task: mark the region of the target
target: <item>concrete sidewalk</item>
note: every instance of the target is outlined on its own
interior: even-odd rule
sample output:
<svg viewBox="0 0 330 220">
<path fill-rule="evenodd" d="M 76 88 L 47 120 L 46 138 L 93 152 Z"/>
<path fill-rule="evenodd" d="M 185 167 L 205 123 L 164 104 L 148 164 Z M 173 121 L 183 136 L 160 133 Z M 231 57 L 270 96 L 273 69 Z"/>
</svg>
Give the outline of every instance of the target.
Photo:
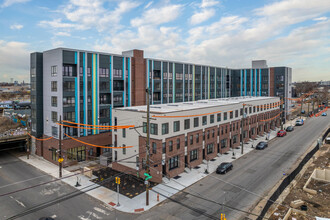
<svg viewBox="0 0 330 220">
<path fill-rule="evenodd" d="M 227 154 L 219 155 L 213 160 L 215 161 L 204 162 L 198 166 L 198 169 L 188 169 L 183 173 L 181 173 L 179 179 L 171 179 L 163 178 L 163 183 L 153 187 L 149 194 L 149 206 L 145 205 L 146 196 L 145 192 L 133 198 L 129 198 L 121 194 L 119 196 L 119 200 L 120 206 L 117 207 L 117 193 L 104 187 L 93 188 L 99 185 L 91 182 L 89 178 L 83 175 L 81 175 L 79 171 L 73 171 L 71 172 L 66 169 L 63 169 L 63 176 L 62 181 L 80 190 L 85 191 L 91 189 L 87 194 L 99 200 L 120 211 L 132 213 L 145 211 L 155 206 L 178 192 L 200 180 L 215 171 L 218 165 L 223 162 L 231 162 L 241 157 L 255 149 L 251 147 L 253 144 L 254 148 L 259 141 L 265 141 L 266 137 L 266 135 L 259 137 L 255 141 L 250 140 L 248 144 L 244 144 L 244 154 L 241 154 L 241 149 L 235 149 L 235 159 L 233 159 L 233 152 L 231 149 Z M 56 178 L 58 178 L 58 166 L 40 157 L 31 155 L 29 160 L 24 156 L 20 157 L 21 160 L 39 169 Z M 280 129 L 276 128 L 275 130 L 271 130 L 270 135 L 270 140 L 276 137 L 276 133 Z M 293 124 L 295 120 L 287 122 L 284 126 L 286 127 Z M 75 187 L 78 177 L 81 187 Z M 209 173 L 209 174 L 204 173 L 207 168 Z M 157 199 L 157 195 L 159 192 L 159 202 Z M 95 175 L 92 179 L 97 178 Z"/>
</svg>

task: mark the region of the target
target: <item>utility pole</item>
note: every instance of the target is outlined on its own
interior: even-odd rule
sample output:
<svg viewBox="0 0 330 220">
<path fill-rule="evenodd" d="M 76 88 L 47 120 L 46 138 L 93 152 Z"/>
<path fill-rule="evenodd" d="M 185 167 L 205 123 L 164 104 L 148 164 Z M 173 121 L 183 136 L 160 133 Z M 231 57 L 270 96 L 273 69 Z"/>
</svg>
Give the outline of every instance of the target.
<svg viewBox="0 0 330 220">
<path fill-rule="evenodd" d="M 147 96 L 147 129 L 146 127 L 147 135 L 147 141 L 146 145 L 147 149 L 146 154 L 146 172 L 149 176 L 150 174 L 150 168 L 149 170 L 150 162 L 150 156 L 149 158 L 150 150 L 150 107 L 149 86 L 146 90 Z M 150 205 L 149 204 L 149 182 L 150 181 L 146 180 L 146 206 Z"/>
<path fill-rule="evenodd" d="M 30 151 L 30 139 L 31 141 L 29 134 L 28 136 L 26 141 L 27 145 L 27 159 L 29 159 Z M 30 125 L 29 127 L 29 122 L 27 119 L 27 123 L 28 129 L 27 130 L 30 135 L 31 134 Z"/>
<path fill-rule="evenodd" d="M 244 139 L 243 135 L 244 131 L 243 126 L 244 128 L 245 111 L 245 105 L 243 102 L 243 112 L 242 119 L 241 134 L 242 139 L 241 142 L 241 154 L 243 154 L 244 150 L 243 151 L 244 143 Z"/>
<path fill-rule="evenodd" d="M 59 125 L 59 160 L 58 158 L 59 166 L 59 178 L 62 178 L 62 161 L 63 163 L 62 154 L 61 148 L 62 142 L 61 144 L 62 140 L 62 125 Z M 61 115 L 60 116 L 60 124 L 62 124 Z"/>
<path fill-rule="evenodd" d="M 300 120 L 302 117 L 302 113 L 303 101 L 303 97 L 301 100 L 301 105 L 300 116 Z"/>
<path fill-rule="evenodd" d="M 310 113 L 309 115 L 309 110 L 310 102 L 308 102 L 308 113 L 307 113 L 309 117 Z"/>
<path fill-rule="evenodd" d="M 280 116 L 281 124 L 281 130 L 283 130 L 283 115 L 284 115 L 282 111 L 283 111 L 283 107 L 282 96 L 280 99 L 280 110 L 281 118 Z"/>
</svg>

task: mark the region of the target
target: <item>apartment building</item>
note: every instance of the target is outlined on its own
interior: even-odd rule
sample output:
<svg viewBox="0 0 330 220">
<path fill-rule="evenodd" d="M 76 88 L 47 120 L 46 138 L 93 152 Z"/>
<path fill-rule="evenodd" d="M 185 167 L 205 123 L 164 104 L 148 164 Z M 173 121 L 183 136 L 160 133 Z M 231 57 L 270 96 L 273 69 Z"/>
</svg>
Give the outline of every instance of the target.
<svg viewBox="0 0 330 220">
<path fill-rule="evenodd" d="M 243 124 L 243 136 L 244 142 L 248 141 L 280 125 L 280 98 L 276 97 L 258 97 L 247 96 L 243 97 L 224 98 L 166 104 L 150 105 L 150 114 L 151 118 L 150 127 L 150 170 L 154 182 L 161 182 L 164 175 L 170 178 L 174 177 L 183 172 L 185 168 L 194 168 L 203 162 L 203 160 L 208 161 L 227 152 L 231 149 L 239 147 L 241 140 L 240 136 L 243 116 L 243 111 L 245 111 L 245 116 Z M 139 172 L 142 177 L 145 171 L 146 161 L 146 138 L 147 134 L 146 115 L 147 106 L 136 106 L 113 109 L 113 114 L 116 121 L 120 124 L 126 124 L 133 121 L 136 128 L 132 129 L 121 129 L 115 130 L 112 134 L 117 147 L 129 146 L 133 147 L 118 149 L 113 151 L 113 159 L 112 168 L 122 171 L 133 173 Z"/>
<path fill-rule="evenodd" d="M 269 67 L 263 62 L 252 68 L 237 69 L 149 58 L 145 58 L 142 50 L 123 51 L 121 55 L 108 53 L 62 48 L 57 48 L 39 53 L 31 53 L 31 67 L 30 71 L 31 81 L 32 135 L 38 138 L 55 137 L 48 141 L 33 141 L 31 151 L 46 158 L 55 163 L 57 155 L 55 149 L 58 149 L 58 139 L 61 135 L 63 146 L 63 153 L 70 152 L 73 156 L 65 155 L 64 162 L 68 162 L 68 158 L 73 161 L 78 161 L 96 157 L 111 150 L 97 148 L 71 140 L 67 135 L 87 143 L 110 146 L 114 145 L 111 130 L 88 129 L 84 128 L 63 127 L 63 132 L 59 135 L 59 127 L 57 123 L 60 119 L 76 123 L 96 126 L 105 125 L 121 125 L 113 118 L 113 110 L 119 107 L 146 105 L 146 88 L 149 87 L 151 93 L 150 104 L 165 104 L 243 96 L 284 96 L 286 113 L 289 109 L 288 99 L 291 95 L 291 68 L 285 67 Z"/>
</svg>

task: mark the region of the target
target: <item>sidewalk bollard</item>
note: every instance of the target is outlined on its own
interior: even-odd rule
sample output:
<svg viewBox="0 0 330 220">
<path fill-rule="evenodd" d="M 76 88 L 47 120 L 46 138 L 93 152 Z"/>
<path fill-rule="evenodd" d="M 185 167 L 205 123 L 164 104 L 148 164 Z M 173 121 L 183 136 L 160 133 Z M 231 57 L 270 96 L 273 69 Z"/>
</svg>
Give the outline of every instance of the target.
<svg viewBox="0 0 330 220">
<path fill-rule="evenodd" d="M 157 194 L 157 200 L 159 203 L 159 194 Z"/>
</svg>

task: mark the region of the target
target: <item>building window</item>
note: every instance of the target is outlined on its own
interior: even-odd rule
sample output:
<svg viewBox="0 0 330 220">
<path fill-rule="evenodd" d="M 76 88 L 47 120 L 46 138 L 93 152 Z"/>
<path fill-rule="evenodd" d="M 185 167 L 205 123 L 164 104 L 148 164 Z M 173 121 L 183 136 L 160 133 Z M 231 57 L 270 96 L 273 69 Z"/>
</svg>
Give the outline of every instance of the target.
<svg viewBox="0 0 330 220">
<path fill-rule="evenodd" d="M 221 113 L 218 113 L 217 116 L 217 122 L 220 122 L 221 120 Z"/>
<path fill-rule="evenodd" d="M 169 150 L 170 152 L 173 151 L 173 141 L 169 141 Z"/>
<path fill-rule="evenodd" d="M 176 156 L 169 159 L 169 170 L 171 170 L 175 168 L 179 167 L 179 156 Z"/>
<path fill-rule="evenodd" d="M 163 142 L 162 145 L 162 153 L 166 153 L 166 142 Z"/>
<path fill-rule="evenodd" d="M 126 155 L 126 149 L 127 148 L 122 148 L 123 152 L 122 151 L 123 155 Z M 123 147 L 127 146 L 124 144 L 123 144 Z"/>
<path fill-rule="evenodd" d="M 211 138 L 210 137 L 210 131 L 208 129 L 207 134 L 207 139 Z"/>
<path fill-rule="evenodd" d="M 155 154 L 157 153 L 157 145 L 154 141 L 152 144 L 152 153 Z"/>
<path fill-rule="evenodd" d="M 197 117 L 198 118 L 194 118 L 194 127 L 198 127 L 199 125 L 199 118 Z"/>
<path fill-rule="evenodd" d="M 190 119 L 185 119 L 184 122 L 184 128 L 185 130 L 190 129 Z"/>
<path fill-rule="evenodd" d="M 51 113 L 51 117 L 53 122 L 57 122 L 57 112 L 53 111 Z"/>
<path fill-rule="evenodd" d="M 109 77 L 109 69 L 107 68 L 99 68 L 99 73 L 100 75 L 98 76 L 103 77 Z"/>
<path fill-rule="evenodd" d="M 215 135 L 214 134 L 215 132 L 213 128 L 212 133 L 212 134 L 213 139 Z"/>
<path fill-rule="evenodd" d="M 174 129 L 173 127 L 174 132 L 176 132 L 180 131 L 180 121 L 174 121 L 173 126 L 174 124 Z"/>
<path fill-rule="evenodd" d="M 180 149 L 180 140 L 181 139 L 177 138 L 177 149 Z"/>
<path fill-rule="evenodd" d="M 75 112 L 64 112 L 63 116 L 63 120 L 66 120 L 74 122 L 75 120 Z"/>
<path fill-rule="evenodd" d="M 190 145 L 194 144 L 193 143 L 193 135 L 190 135 L 189 139 L 190 137 Z"/>
<path fill-rule="evenodd" d="M 199 143 L 199 134 L 196 134 L 196 143 Z"/>
<path fill-rule="evenodd" d="M 210 122 L 211 124 L 214 123 L 214 115 L 210 115 Z"/>
<path fill-rule="evenodd" d="M 254 105 L 253 109 L 253 113 L 257 112 L 256 111 L 256 107 Z"/>
<path fill-rule="evenodd" d="M 68 107 L 76 105 L 75 104 L 75 97 L 71 96 L 72 97 L 63 97 L 63 107 Z"/>
<path fill-rule="evenodd" d="M 51 99 L 51 106 L 53 107 L 57 107 L 57 97 L 56 96 L 52 96 Z"/>
<path fill-rule="evenodd" d="M 203 116 L 202 119 L 202 125 L 207 125 L 207 116 Z"/>
<path fill-rule="evenodd" d="M 57 66 L 51 66 L 51 76 L 53 77 L 57 76 Z"/>
<path fill-rule="evenodd" d="M 190 152 L 190 162 L 191 162 L 198 159 L 198 150 L 196 149 L 191 151 Z"/>
<path fill-rule="evenodd" d="M 235 110 L 235 118 L 239 117 L 238 116 L 238 110 Z"/>
<path fill-rule="evenodd" d="M 122 137 L 125 138 L 126 138 L 126 129 L 124 127 L 122 130 Z"/>
<path fill-rule="evenodd" d="M 233 117 L 233 111 L 230 111 L 230 119 L 234 118 Z"/>
<path fill-rule="evenodd" d="M 162 135 L 168 134 L 169 132 L 169 123 L 163 123 L 162 126 Z"/>
<path fill-rule="evenodd" d="M 53 92 L 57 92 L 57 81 L 51 81 L 51 91 Z"/>
<path fill-rule="evenodd" d="M 224 115 L 224 121 L 228 120 L 227 119 L 227 112 L 225 112 Z"/>
<path fill-rule="evenodd" d="M 158 135 L 158 124 L 151 123 L 150 126 L 150 133 L 154 135 Z"/>
<path fill-rule="evenodd" d="M 58 128 L 56 126 L 52 126 L 51 128 L 52 132 L 52 136 L 54 137 L 58 137 Z"/>
<path fill-rule="evenodd" d="M 63 84 L 63 91 L 68 92 L 74 92 L 75 90 L 75 82 L 73 81 L 64 81 Z"/>
<path fill-rule="evenodd" d="M 226 148 L 227 144 L 227 140 L 226 139 L 222 139 L 220 142 L 221 144 L 221 148 Z M 236 134 L 236 136 L 237 136 L 237 135 Z"/>
<path fill-rule="evenodd" d="M 234 135 L 233 138 L 233 144 L 237 143 L 237 135 Z"/>
<path fill-rule="evenodd" d="M 213 143 L 209 144 L 207 146 L 207 154 L 209 154 L 213 153 L 214 149 L 214 147 Z"/>
<path fill-rule="evenodd" d="M 145 122 L 143 122 L 143 133 L 147 133 L 147 123 Z"/>
</svg>

